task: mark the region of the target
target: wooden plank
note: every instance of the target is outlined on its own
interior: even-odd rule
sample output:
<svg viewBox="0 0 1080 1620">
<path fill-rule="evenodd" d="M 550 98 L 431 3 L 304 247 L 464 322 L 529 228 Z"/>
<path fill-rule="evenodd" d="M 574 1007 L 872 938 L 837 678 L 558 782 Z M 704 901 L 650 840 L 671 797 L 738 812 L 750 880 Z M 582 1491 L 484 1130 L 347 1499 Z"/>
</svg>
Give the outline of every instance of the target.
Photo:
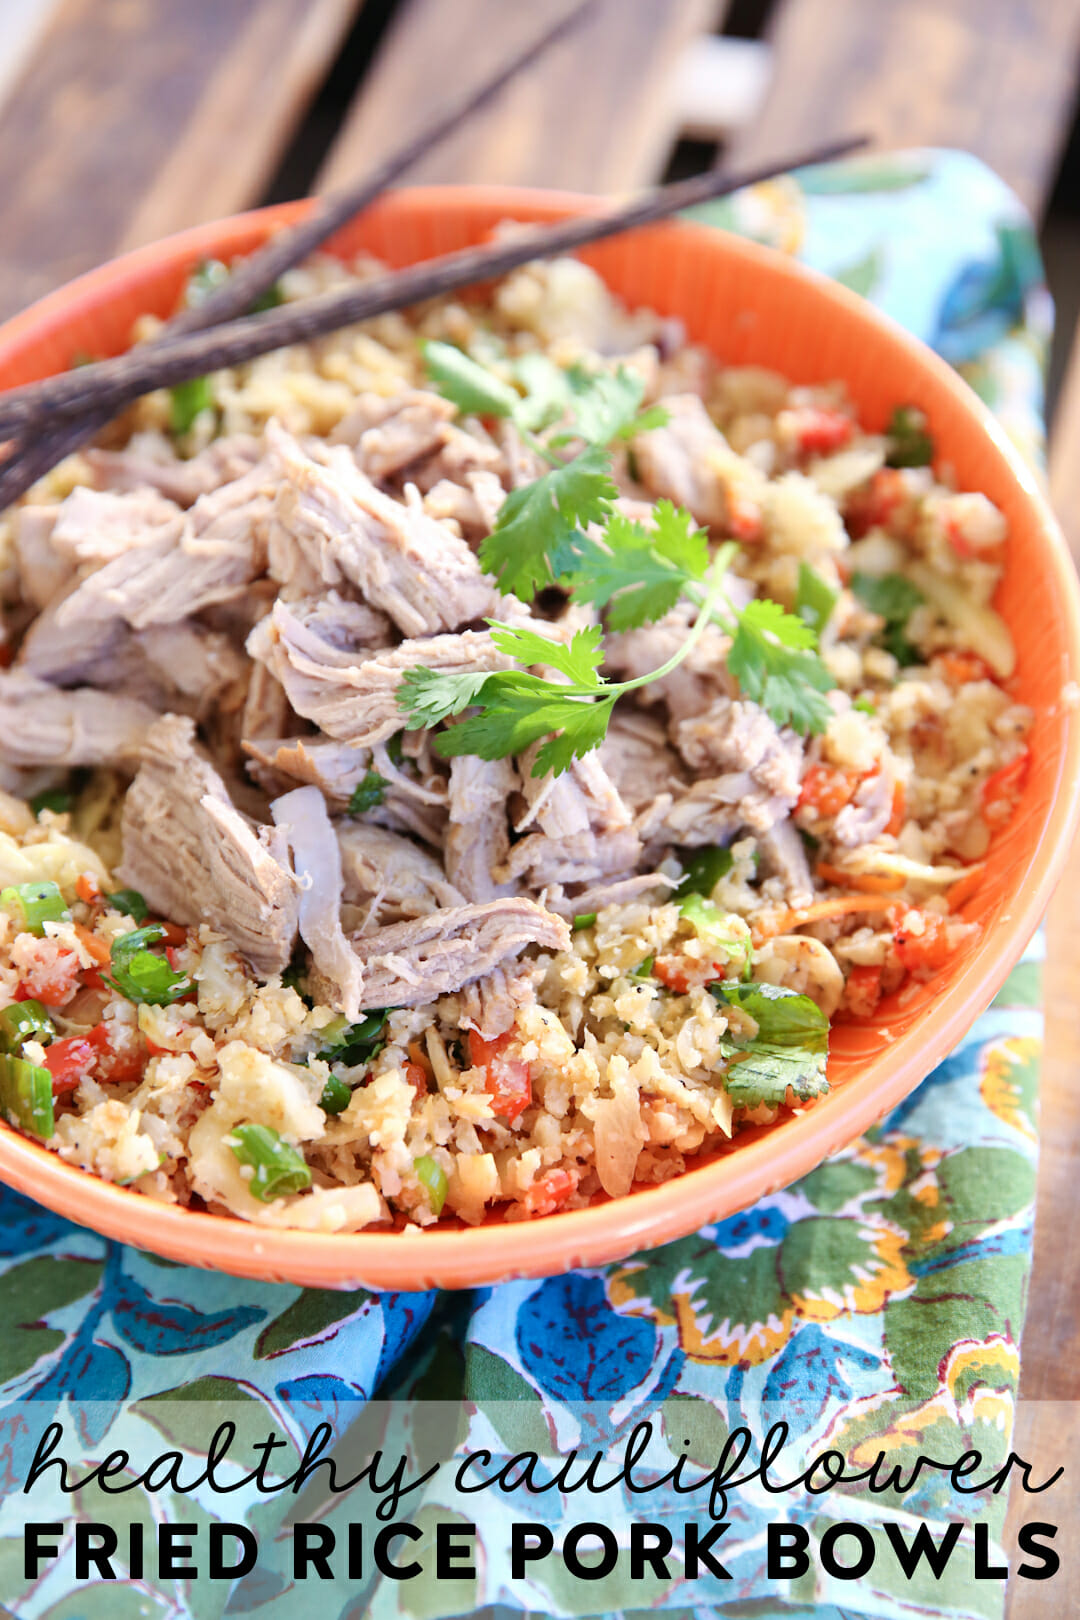
<svg viewBox="0 0 1080 1620">
<path fill-rule="evenodd" d="M 249 204 L 281 149 L 356 10 L 356 0 L 61 0 L 0 115 L 0 148 L 7 154 L 9 182 L 0 201 L 0 233 L 7 259 L 0 297 L 1 317 L 130 244 Z"/>
<path fill-rule="evenodd" d="M 1024 1493 L 1016 1476 L 1010 1494 L 1004 1541 L 1012 1570 L 1026 1558 L 1017 1549 L 1017 1531 L 1026 1521 L 1058 1525 L 1058 1533 L 1051 1543 L 1062 1564 L 1049 1583 L 1012 1576 L 1007 1585 L 1006 1620 L 1043 1620 L 1080 1614 L 1080 1562 L 1073 1551 L 1078 1523 L 1078 1502 L 1074 1463 L 1080 1441 L 1080 1405 L 1062 1400 L 1020 1399 L 1011 1449 L 1032 1466 L 1031 1479 L 1032 1493 Z M 1042 1494 L 1035 1494 L 1034 1488 L 1045 1483 L 1063 1466 L 1065 1475 Z"/>
<path fill-rule="evenodd" d="M 1075 899 L 1080 890 L 1080 840 L 1074 846 L 1047 918 L 1047 954 L 1044 982 L 1046 1020 L 1045 1047 L 1040 1090 L 1040 1158 L 1033 1281 L 1023 1348 L 1023 1394 L 1039 1400 L 1080 1400 L 1080 1358 L 1062 1350 L 1080 1343 L 1080 1245 L 1069 1240 L 1078 1225 L 1077 1167 L 1080 1162 L 1080 999 L 1075 992 L 1080 978 L 1080 912 Z"/>
<path fill-rule="evenodd" d="M 761 108 L 772 71 L 772 52 L 762 41 L 702 34 L 687 47 L 677 65 L 672 97 L 678 113 L 680 133 L 701 140 L 727 141 L 736 130 L 749 125 Z"/>
<path fill-rule="evenodd" d="M 1068 363 L 1053 418 L 1049 464 L 1051 500 L 1069 542 L 1074 559 L 1080 566 L 1080 331 L 1073 340 Z"/>
<path fill-rule="evenodd" d="M 969 149 L 996 170 L 1038 215 L 1047 200 L 1074 106 L 1080 33 L 1080 6 L 1069 0 L 897 0 L 783 0 L 770 39 L 776 56 L 772 84 L 758 119 L 732 143 L 732 164 L 755 164 L 806 144 L 864 130 L 885 146 L 945 145 Z"/>
<path fill-rule="evenodd" d="M 620 191 L 657 177 L 678 128 L 678 110 L 670 94 L 676 66 L 686 45 L 716 20 L 719 0 L 601 0 L 594 16 L 552 51 L 488 110 L 416 168 L 416 180 L 508 182 L 594 191 Z M 476 82 L 566 8 L 567 0 L 535 0 L 527 6 L 507 5 L 504 0 L 405 0 L 317 183 L 321 191 L 341 186 L 434 116 L 469 83 Z"/>
<path fill-rule="evenodd" d="M 44 31 L 57 0 L 0 0 L 0 100 L 16 81 L 24 63 Z"/>
<path fill-rule="evenodd" d="M 1080 1362 L 1072 1350 L 1080 1340 L 1080 1251 L 1075 1241 L 1078 1224 L 1077 1166 L 1080 1162 L 1080 1006 L 1075 990 L 1080 980 L 1080 914 L 1075 901 L 1080 889 L 1080 843 L 1078 839 L 1048 913 L 1045 983 L 1046 1035 L 1040 1094 L 1040 1165 L 1038 1178 L 1034 1262 L 1022 1348 L 1021 1403 L 1014 1449 L 1033 1464 L 1036 1479 L 1048 1478 L 1064 1462 L 1067 1466 L 1080 1440 Z M 1050 450 L 1050 494 L 1075 559 L 1080 560 L 1080 337 L 1075 340 L 1053 423 Z M 1075 1483 L 1063 1496 L 1027 1499 L 1016 1489 L 1010 1501 L 1008 1543 L 1014 1552 L 1016 1528 L 1026 1517 L 1060 1523 L 1067 1531 L 1076 1529 Z M 1008 1591 L 1007 1620 L 1041 1620 L 1047 1598 L 1040 1583 L 1012 1580 Z M 1052 1589 L 1056 1613 L 1080 1612 L 1080 1579 L 1075 1560 L 1066 1559 Z"/>
<path fill-rule="evenodd" d="M 120 250 L 138 246 L 184 226 L 227 215 L 249 205 L 262 195 L 296 125 L 319 89 L 356 10 L 358 0 L 260 0 L 233 47 L 216 68 L 188 126 L 123 235 Z"/>
</svg>

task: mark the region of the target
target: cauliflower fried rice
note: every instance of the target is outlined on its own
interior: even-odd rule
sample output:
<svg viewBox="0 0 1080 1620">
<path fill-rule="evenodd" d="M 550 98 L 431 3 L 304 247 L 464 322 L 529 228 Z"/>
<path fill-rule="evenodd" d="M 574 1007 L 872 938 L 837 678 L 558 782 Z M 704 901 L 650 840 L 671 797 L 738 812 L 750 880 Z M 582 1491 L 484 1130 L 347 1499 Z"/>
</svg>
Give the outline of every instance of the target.
<svg viewBox="0 0 1080 1620">
<path fill-rule="evenodd" d="M 0 1092 L 5 1117 L 75 1165 L 148 1196 L 273 1226 L 323 1231 L 538 1217 L 679 1175 L 695 1158 L 821 1094 L 829 1020 L 864 1017 L 941 969 L 976 931 L 958 915 L 1024 786 L 1030 713 L 1011 698 L 1012 641 L 991 604 L 1008 539 L 1003 517 L 981 493 L 956 491 L 932 455 L 932 426 L 900 406 L 888 435 L 863 432 L 840 383 L 805 389 L 758 368 L 724 368 L 665 318 L 621 308 L 590 269 L 568 259 L 515 272 L 482 303 L 439 301 L 215 374 L 204 398 L 149 394 L 92 450 L 68 459 L 0 522 L 0 601 L 8 667 L 0 673 Z M 418 340 L 455 344 L 508 380 L 522 357 L 632 373 L 666 418 L 612 449 L 620 511 L 645 524 L 658 498 L 686 508 L 715 548 L 736 539 L 730 600 L 770 599 L 814 626 L 831 687 L 825 729 L 803 736 L 745 695 L 727 666 L 730 638 L 713 623 L 678 669 L 619 699 L 604 743 L 560 776 L 534 776 L 535 748 L 501 760 L 440 756 L 431 730 L 407 729 L 394 697 L 404 669 L 501 670 L 485 620 L 526 621 L 475 558 L 506 497 L 545 472 L 534 446 L 511 422 L 458 413 L 425 376 Z M 685 641 L 695 613 L 685 599 L 654 623 L 605 636 L 605 671 L 621 679 L 656 669 Z M 529 621 L 562 640 L 601 616 L 555 589 L 538 598 Z M 298 298 L 374 266 L 320 260 L 283 278 L 283 296 Z"/>
</svg>

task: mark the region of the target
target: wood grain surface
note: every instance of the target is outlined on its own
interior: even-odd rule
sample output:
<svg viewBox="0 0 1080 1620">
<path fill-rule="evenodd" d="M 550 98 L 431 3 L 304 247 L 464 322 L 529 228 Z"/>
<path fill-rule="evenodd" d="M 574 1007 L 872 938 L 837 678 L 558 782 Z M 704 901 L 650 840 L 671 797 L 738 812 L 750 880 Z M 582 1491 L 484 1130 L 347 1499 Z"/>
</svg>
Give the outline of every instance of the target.
<svg viewBox="0 0 1080 1620">
<path fill-rule="evenodd" d="M 4 272 L 0 288 L 0 319 L 126 246 L 247 205 L 253 200 L 356 11 L 358 0 L 61 0 L 0 114 L 0 149 L 5 152 L 7 181 L 0 197 L 0 241 L 4 246 Z"/>
<path fill-rule="evenodd" d="M 653 180 L 662 168 L 678 125 L 678 111 L 670 92 L 682 50 L 717 17 L 720 0 L 599 0 L 594 14 L 486 112 L 417 167 L 415 178 L 428 181 L 486 181 L 616 192 Z M 528 5 L 510 5 L 500 0 L 405 0 L 319 179 L 320 191 L 350 182 L 363 166 L 427 122 L 469 83 L 481 77 L 567 8 L 568 0 L 534 0 Z"/>
<path fill-rule="evenodd" d="M 1040 1089 L 1040 1160 L 1038 1176 L 1034 1259 L 1021 1359 L 1021 1403 L 1013 1449 L 1034 1464 L 1036 1475 L 1047 1478 L 1064 1462 L 1068 1480 L 1043 1502 L 1014 1489 L 1009 1506 L 1009 1543 L 1014 1545 L 1017 1526 L 1026 1518 L 1060 1523 L 1062 1536 L 1075 1543 L 1080 1521 L 1076 1458 L 1080 1456 L 1080 1180 L 1080 840 L 1074 848 L 1046 920 L 1047 956 L 1044 976 L 1045 1046 Z M 1075 343 L 1068 376 L 1055 419 L 1050 459 L 1050 495 L 1077 562 L 1080 558 L 1080 348 Z M 1080 1614 L 1080 1559 L 1067 1551 L 1053 1586 L 1018 1580 L 1009 1583 L 1007 1620 L 1044 1620 L 1048 1616 Z"/>
<path fill-rule="evenodd" d="M 1037 214 L 1046 201 L 1073 114 L 1080 47 L 1080 7 L 1075 0 L 780 0 L 771 37 L 776 55 L 771 85 L 757 118 L 732 142 L 732 163 L 754 163 L 778 156 L 807 138 L 825 139 L 865 128 L 884 146 L 944 145 L 970 149 L 999 173 Z"/>
</svg>

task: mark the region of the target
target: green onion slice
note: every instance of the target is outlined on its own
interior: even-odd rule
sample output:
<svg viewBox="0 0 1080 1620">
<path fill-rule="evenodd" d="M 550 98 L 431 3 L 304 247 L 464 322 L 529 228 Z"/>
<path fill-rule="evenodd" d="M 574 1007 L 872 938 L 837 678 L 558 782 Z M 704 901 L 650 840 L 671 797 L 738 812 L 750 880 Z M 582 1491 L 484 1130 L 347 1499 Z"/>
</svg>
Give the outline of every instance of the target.
<svg viewBox="0 0 1080 1620">
<path fill-rule="evenodd" d="M 16 1054 L 26 1040 L 34 1040 L 46 1045 L 55 1037 L 55 1028 L 44 1007 L 38 1000 L 29 999 L 19 1003 L 15 1003 L 0 1010 L 0 1049 Z"/>
<path fill-rule="evenodd" d="M 47 1140 L 54 1134 L 55 1124 L 53 1106 L 52 1076 L 47 1069 L 7 1053 L 0 1054 L 0 1112 L 13 1125 L 43 1140 Z"/>
<path fill-rule="evenodd" d="M 429 1203 L 433 1213 L 437 1216 L 441 1214 L 446 1199 L 448 1183 L 445 1171 L 433 1157 L 425 1154 L 416 1160 L 414 1166 L 418 1179 L 427 1191 Z"/>
<path fill-rule="evenodd" d="M 283 1140 L 275 1130 L 259 1124 L 249 1123 L 234 1128 L 225 1141 L 240 1164 L 252 1167 L 254 1173 L 247 1184 L 252 1194 L 261 1201 L 268 1202 L 282 1196 L 299 1193 L 311 1185 L 311 1172 L 299 1152 Z"/>
<path fill-rule="evenodd" d="M 30 807 L 36 817 L 45 809 L 58 814 L 69 811 L 73 802 L 71 794 L 60 788 L 46 789 L 29 800 Z"/>
<path fill-rule="evenodd" d="M 346 1083 L 332 1074 L 325 1085 L 319 1101 L 320 1108 L 329 1116 L 340 1115 L 348 1105 L 352 1095 L 351 1089 Z"/>
<path fill-rule="evenodd" d="M 352 1024 L 343 1016 L 336 1017 L 318 1033 L 322 1044 L 316 1055 L 319 1059 L 351 1068 L 372 1061 L 385 1046 L 385 1027 L 388 1015 L 388 1009 L 375 1009 L 368 1013 L 360 1023 Z"/>
<path fill-rule="evenodd" d="M 6 887 L 0 893 L 0 905 L 14 917 L 17 926 L 40 937 L 44 934 L 44 922 L 68 920 L 70 915 L 66 907 L 59 887 L 53 881 L 40 881 Z"/>
<path fill-rule="evenodd" d="M 199 414 L 215 406 L 215 396 L 211 379 L 205 376 L 188 379 L 170 388 L 171 401 L 170 420 L 171 431 L 178 436 L 188 432 Z"/>
</svg>

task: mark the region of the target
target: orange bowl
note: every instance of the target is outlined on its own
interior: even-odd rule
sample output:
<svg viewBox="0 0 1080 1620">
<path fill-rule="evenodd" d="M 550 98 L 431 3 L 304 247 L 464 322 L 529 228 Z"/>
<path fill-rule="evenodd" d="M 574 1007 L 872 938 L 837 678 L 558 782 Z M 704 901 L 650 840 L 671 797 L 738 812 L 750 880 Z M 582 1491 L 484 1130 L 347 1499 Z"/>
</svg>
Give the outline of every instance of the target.
<svg viewBox="0 0 1080 1620">
<path fill-rule="evenodd" d="M 1076 687 L 1080 633 L 1077 584 L 1067 549 L 1033 475 L 979 399 L 940 358 L 853 294 L 772 251 L 703 226 L 680 222 L 650 227 L 596 246 L 581 255 L 625 302 L 683 318 L 689 336 L 729 363 L 760 363 L 804 384 L 843 378 L 867 426 L 880 429 L 897 402 L 914 403 L 927 412 L 941 457 L 955 468 L 960 488 L 983 491 L 1005 512 L 1010 534 L 1006 572 L 997 601 L 1018 646 L 1015 697 L 1033 707 L 1032 768 L 1017 813 L 993 845 L 984 881 L 963 915 L 982 924 L 977 940 L 903 1005 L 834 1029 L 829 1094 L 811 1108 L 770 1128 L 746 1130 L 730 1145 L 671 1182 L 520 1226 L 503 1222 L 414 1232 L 323 1235 L 265 1230 L 236 1220 L 159 1204 L 64 1164 L 54 1153 L 0 1126 L 0 1179 L 77 1223 L 176 1260 L 250 1277 L 323 1287 L 421 1290 L 487 1284 L 609 1262 L 687 1234 L 795 1180 L 877 1121 L 915 1087 L 966 1032 L 997 991 L 1040 921 L 1065 859 L 1080 808 L 1080 726 Z M 228 260 L 248 253 L 311 206 L 304 203 L 255 212 L 189 231 L 126 256 L 64 287 L 0 329 L 0 386 L 9 387 L 65 369 L 80 351 L 106 356 L 126 349 L 137 315 L 170 313 L 194 264 L 210 255 Z M 501 220 L 546 221 L 597 207 L 597 200 L 509 188 L 424 188 L 390 194 L 337 237 L 331 247 L 344 257 L 366 249 L 396 267 L 478 242 Z"/>
</svg>

